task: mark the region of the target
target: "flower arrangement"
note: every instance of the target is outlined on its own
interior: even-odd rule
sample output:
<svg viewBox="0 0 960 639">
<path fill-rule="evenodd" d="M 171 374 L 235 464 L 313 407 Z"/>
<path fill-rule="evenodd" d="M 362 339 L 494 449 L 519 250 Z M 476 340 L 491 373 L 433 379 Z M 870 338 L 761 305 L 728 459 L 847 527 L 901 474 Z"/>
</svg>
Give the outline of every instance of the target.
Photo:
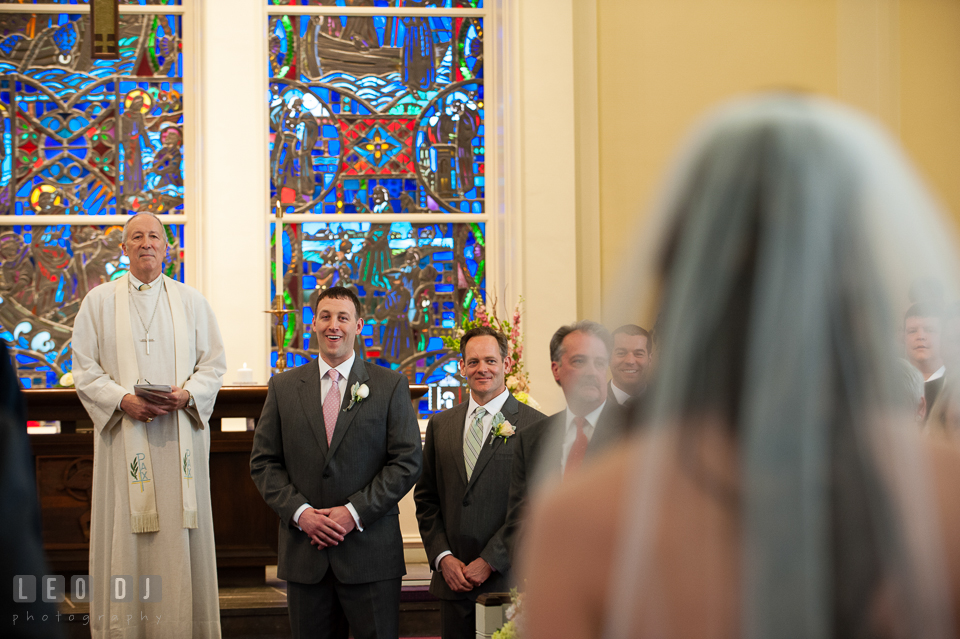
<svg viewBox="0 0 960 639">
<path fill-rule="evenodd" d="M 497 300 L 494 299 L 492 310 L 488 309 L 487 304 L 478 290 L 474 289 L 477 301 L 475 319 L 464 321 L 461 327 L 457 328 L 454 335 L 441 337 L 445 346 L 454 351 L 459 351 L 461 338 L 468 330 L 481 326 L 486 326 L 505 334 L 508 339 L 508 354 L 512 364 L 506 372 L 506 386 L 518 400 L 534 408 L 540 409 L 539 405 L 529 394 L 529 382 L 523 361 L 523 345 L 521 331 L 521 306 L 524 298 L 520 298 L 509 321 L 497 318 Z"/>
<path fill-rule="evenodd" d="M 523 595 L 515 588 L 510 591 L 512 601 L 512 605 L 507 608 L 505 615 L 508 620 L 506 624 L 492 635 L 492 639 L 520 639 L 521 635 L 521 621 L 520 617 Z"/>
</svg>

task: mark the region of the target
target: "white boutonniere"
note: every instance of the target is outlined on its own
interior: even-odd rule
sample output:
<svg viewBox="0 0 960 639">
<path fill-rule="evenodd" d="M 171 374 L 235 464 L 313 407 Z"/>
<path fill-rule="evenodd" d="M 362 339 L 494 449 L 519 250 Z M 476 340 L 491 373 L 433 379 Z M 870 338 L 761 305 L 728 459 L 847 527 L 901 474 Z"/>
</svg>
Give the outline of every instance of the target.
<svg viewBox="0 0 960 639">
<path fill-rule="evenodd" d="M 369 387 L 365 384 L 361 384 L 357 381 L 351 388 L 351 400 L 348 406 L 342 412 L 346 412 L 350 410 L 357 404 L 363 401 L 369 394 Z"/>
<path fill-rule="evenodd" d="M 498 437 L 502 438 L 505 443 L 508 438 L 514 435 L 516 431 L 512 424 L 504 418 L 501 412 L 497 412 L 492 421 L 491 438 L 491 444 Z"/>
</svg>

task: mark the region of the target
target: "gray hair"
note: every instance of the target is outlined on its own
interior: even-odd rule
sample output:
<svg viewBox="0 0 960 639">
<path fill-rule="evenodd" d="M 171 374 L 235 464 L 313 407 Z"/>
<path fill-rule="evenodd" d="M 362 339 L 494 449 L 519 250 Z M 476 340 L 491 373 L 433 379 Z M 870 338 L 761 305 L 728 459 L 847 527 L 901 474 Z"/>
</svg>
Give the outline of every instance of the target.
<svg viewBox="0 0 960 639">
<path fill-rule="evenodd" d="M 158 216 L 150 212 L 139 212 L 129 217 L 127 221 L 124 223 L 121 242 L 125 244 L 127 240 L 128 226 L 133 220 L 141 216 L 149 216 L 155 219 L 160 226 L 162 231 L 165 228 L 162 222 Z M 166 244 L 169 245 L 166 234 L 165 232 L 161 234 Z"/>
<path fill-rule="evenodd" d="M 898 361 L 898 373 L 905 399 L 909 399 L 912 403 L 911 405 L 913 409 L 917 408 L 924 396 L 925 390 L 925 384 L 924 379 L 920 371 L 907 360 L 900 358 Z"/>
<path fill-rule="evenodd" d="M 609 354 L 612 348 L 612 339 L 608 330 L 602 324 L 588 320 L 582 320 L 571 324 L 562 326 L 553 335 L 550 342 L 550 355 L 551 361 L 559 363 L 564 353 L 563 342 L 568 335 L 574 332 L 580 332 L 597 337 L 603 342 Z"/>
</svg>

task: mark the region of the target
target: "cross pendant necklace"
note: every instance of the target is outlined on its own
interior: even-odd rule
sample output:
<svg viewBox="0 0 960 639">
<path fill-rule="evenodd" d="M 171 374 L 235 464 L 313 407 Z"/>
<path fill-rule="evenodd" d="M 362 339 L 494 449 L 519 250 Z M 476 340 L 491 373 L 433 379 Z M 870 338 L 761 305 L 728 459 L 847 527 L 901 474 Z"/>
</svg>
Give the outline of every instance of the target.
<svg viewBox="0 0 960 639">
<path fill-rule="evenodd" d="M 140 340 L 140 342 L 145 343 L 146 349 L 146 354 L 150 355 L 149 343 L 156 341 L 152 339 L 151 340 L 149 332 L 157 312 L 161 298 L 165 289 L 165 282 L 162 281 L 162 287 L 157 299 L 150 321 L 148 324 L 144 322 L 140 313 L 139 307 L 134 298 L 132 300 L 139 319 L 145 331 L 145 338 Z"/>
</svg>

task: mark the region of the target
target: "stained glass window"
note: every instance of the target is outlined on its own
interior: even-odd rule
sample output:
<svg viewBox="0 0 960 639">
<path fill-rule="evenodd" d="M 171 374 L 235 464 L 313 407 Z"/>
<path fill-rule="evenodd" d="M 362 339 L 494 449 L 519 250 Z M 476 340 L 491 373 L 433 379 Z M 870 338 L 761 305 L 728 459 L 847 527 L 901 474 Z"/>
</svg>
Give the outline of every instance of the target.
<svg viewBox="0 0 960 639">
<path fill-rule="evenodd" d="M 2 227 L 0 231 L 0 335 L 14 356 L 21 381 L 26 388 L 50 387 L 56 385 L 59 377 L 72 369 L 70 344 L 73 322 L 83 298 L 95 286 L 123 275 L 129 270 L 129 262 L 120 249 L 122 226 L 78 225 L 43 226 L 36 224 Z M 163 272 L 179 281 L 183 281 L 183 225 L 165 226 L 171 248 Z"/>
<path fill-rule="evenodd" d="M 88 5 L 90 0 L 0 0 L 0 4 L 48 4 L 71 5 Z M 182 0 L 118 0 L 119 5 L 180 5 Z"/>
<path fill-rule="evenodd" d="M 270 17 L 270 96 L 269 101 L 271 198 L 292 213 L 483 213 L 485 191 L 485 152 L 482 18 L 378 16 L 283 16 Z"/>
<path fill-rule="evenodd" d="M 365 324 L 360 340 L 365 356 L 377 364 L 405 371 L 413 384 L 437 384 L 456 371 L 456 357 L 445 348 L 439 336 L 452 334 L 465 317 L 472 317 L 476 304 L 475 291 L 485 286 L 484 224 L 422 223 L 316 222 L 284 226 L 283 242 L 285 305 L 300 310 L 287 321 L 284 345 L 288 366 L 297 366 L 317 357 L 318 349 L 309 332 L 318 293 L 329 286 L 345 286 L 355 291 L 362 301 Z M 275 367 L 277 352 L 273 353 L 271 363 Z"/>
<path fill-rule="evenodd" d="M 483 0 L 442 0 L 438 1 L 408 0 L 275 0 L 268 0 L 268 4 L 272 5 L 297 6 L 344 7 L 355 6 L 386 7 L 445 8 L 483 8 Z"/>
<path fill-rule="evenodd" d="M 405 373 L 411 384 L 426 384 L 432 388 L 419 406 L 422 416 L 450 406 L 442 390 L 461 386 L 457 354 L 444 347 L 441 336 L 452 335 L 465 319 L 474 317 L 478 297 L 487 289 L 486 128 L 484 73 L 484 13 L 482 1 L 269 0 L 269 173 L 272 213 L 279 206 L 286 216 L 282 236 L 284 302 L 293 312 L 284 319 L 283 348 L 287 366 L 299 365 L 318 356 L 317 344 L 310 334 L 314 302 L 321 291 L 336 284 L 353 288 L 362 302 L 365 323 L 360 345 L 369 360 Z M 383 7 L 382 16 L 359 11 L 334 14 L 329 7 Z M 271 361 L 275 368 L 279 350 L 274 334 Z M 286 15 L 282 6 L 311 7 Z"/>
<path fill-rule="evenodd" d="M 120 11 L 120 60 L 92 60 L 88 13 L 0 13 L 0 309 L 0 336 L 10 348 L 25 388 L 52 386 L 71 366 L 70 338 L 74 319 L 84 296 L 95 286 L 127 273 L 128 262 L 119 249 L 123 215 L 139 212 L 184 215 L 184 197 L 182 17 L 175 14 L 124 14 Z M 166 227 L 171 246 L 165 273 L 183 281 L 184 226 L 178 223 Z M 39 224 L 48 215 L 77 216 L 74 223 Z M 121 4 L 180 4 L 172 2 L 130 0 Z M 91 216 L 112 217 L 92 225 Z M 87 4 L 62 1 L 55 4 Z"/>
</svg>

